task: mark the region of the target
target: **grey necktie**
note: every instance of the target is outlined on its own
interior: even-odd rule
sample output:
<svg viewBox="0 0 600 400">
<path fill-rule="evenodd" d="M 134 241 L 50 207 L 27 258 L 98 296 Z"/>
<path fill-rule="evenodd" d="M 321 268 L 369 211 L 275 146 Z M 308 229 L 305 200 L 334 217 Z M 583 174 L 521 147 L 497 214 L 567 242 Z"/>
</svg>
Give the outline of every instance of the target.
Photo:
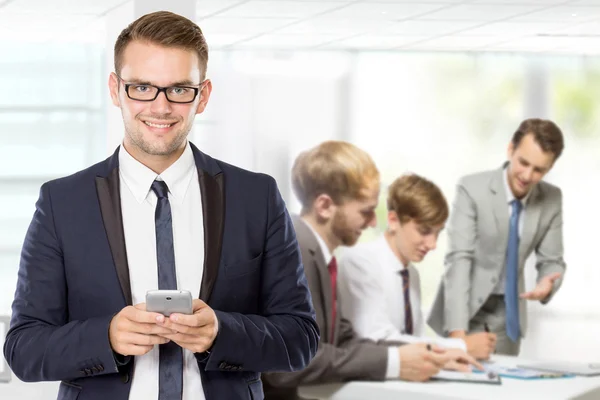
<svg viewBox="0 0 600 400">
<path fill-rule="evenodd" d="M 155 220 L 158 275 L 158 283 L 159 289 L 177 290 L 177 286 L 173 240 L 172 217 L 168 194 L 169 189 L 165 182 L 155 180 L 152 184 L 152 189 L 158 198 L 155 213 Z M 173 341 L 159 345 L 159 395 L 158 400 L 178 400 L 182 399 L 183 375 L 183 360 L 182 349 Z"/>
</svg>

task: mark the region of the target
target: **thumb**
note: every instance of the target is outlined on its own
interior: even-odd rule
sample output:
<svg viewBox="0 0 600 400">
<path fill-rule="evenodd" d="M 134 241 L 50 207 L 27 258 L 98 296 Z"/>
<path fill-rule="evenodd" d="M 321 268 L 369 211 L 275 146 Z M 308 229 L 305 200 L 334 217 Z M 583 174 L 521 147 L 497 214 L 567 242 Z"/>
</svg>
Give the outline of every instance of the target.
<svg viewBox="0 0 600 400">
<path fill-rule="evenodd" d="M 436 353 L 440 353 L 439 354 L 447 352 L 446 351 L 446 349 L 441 347 L 437 345 L 432 344 L 431 346 L 431 350 Z"/>
<path fill-rule="evenodd" d="M 208 307 L 208 305 L 203 301 L 199 299 L 193 299 L 192 304 L 193 312 L 195 312 L 203 308 Z"/>
<path fill-rule="evenodd" d="M 560 278 L 562 274 L 558 272 L 556 272 L 546 277 L 552 284 L 555 280 L 556 280 Z"/>
</svg>

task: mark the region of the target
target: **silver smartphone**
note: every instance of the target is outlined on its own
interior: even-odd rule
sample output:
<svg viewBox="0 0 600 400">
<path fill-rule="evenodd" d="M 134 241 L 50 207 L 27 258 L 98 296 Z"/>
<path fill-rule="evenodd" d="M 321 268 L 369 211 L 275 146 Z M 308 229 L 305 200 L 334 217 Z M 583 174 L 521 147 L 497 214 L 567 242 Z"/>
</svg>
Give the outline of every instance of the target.
<svg viewBox="0 0 600 400">
<path fill-rule="evenodd" d="M 170 316 L 172 313 L 191 314 L 193 313 L 192 300 L 192 296 L 189 291 L 181 290 L 149 290 L 146 295 L 146 309 L 147 311 L 160 313 L 166 316 Z"/>
</svg>

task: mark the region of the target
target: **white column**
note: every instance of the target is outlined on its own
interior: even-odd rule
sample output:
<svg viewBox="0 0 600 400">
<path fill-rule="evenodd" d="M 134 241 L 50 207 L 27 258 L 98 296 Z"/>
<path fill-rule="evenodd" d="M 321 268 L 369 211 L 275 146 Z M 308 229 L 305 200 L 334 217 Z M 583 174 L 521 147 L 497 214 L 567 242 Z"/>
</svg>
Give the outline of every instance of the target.
<svg viewBox="0 0 600 400">
<path fill-rule="evenodd" d="M 114 45 L 118 36 L 125 27 L 136 19 L 145 14 L 161 10 L 170 11 L 186 17 L 192 21 L 196 21 L 196 2 L 189 0 L 136 0 L 126 3 L 110 11 L 106 16 L 106 28 L 107 33 L 106 42 L 106 83 L 105 95 L 107 99 L 106 126 L 106 137 L 107 153 L 112 154 L 116 147 L 121 143 L 123 138 L 124 128 L 120 109 L 112 105 L 108 89 L 108 73 L 114 72 Z"/>
</svg>

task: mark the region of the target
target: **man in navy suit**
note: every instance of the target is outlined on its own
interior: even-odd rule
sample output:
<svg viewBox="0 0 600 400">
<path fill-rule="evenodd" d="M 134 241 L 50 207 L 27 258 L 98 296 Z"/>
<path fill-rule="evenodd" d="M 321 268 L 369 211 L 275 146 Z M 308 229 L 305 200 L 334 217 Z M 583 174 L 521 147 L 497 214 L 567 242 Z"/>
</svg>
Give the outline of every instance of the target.
<svg viewBox="0 0 600 400">
<path fill-rule="evenodd" d="M 110 158 L 78 173 L 43 184 L 23 247 L 11 323 L 3 353 L 16 376 L 25 381 L 60 381 L 58 400 L 120 400 L 263 399 L 261 371 L 296 371 L 306 366 L 316 353 L 319 333 L 293 226 L 274 179 L 263 174 L 251 173 L 209 157 L 186 140 L 196 115 L 204 111 L 211 92 L 211 81 L 206 79 L 207 46 L 199 27 L 185 18 L 165 11 L 143 16 L 124 29 L 115 44 L 115 72 L 110 74 L 109 87 L 113 103 L 121 109 L 125 127 L 124 141 Z M 153 289 L 190 290 L 194 296 L 192 315 L 174 314 L 168 317 L 145 310 L 145 293 Z"/>
</svg>

